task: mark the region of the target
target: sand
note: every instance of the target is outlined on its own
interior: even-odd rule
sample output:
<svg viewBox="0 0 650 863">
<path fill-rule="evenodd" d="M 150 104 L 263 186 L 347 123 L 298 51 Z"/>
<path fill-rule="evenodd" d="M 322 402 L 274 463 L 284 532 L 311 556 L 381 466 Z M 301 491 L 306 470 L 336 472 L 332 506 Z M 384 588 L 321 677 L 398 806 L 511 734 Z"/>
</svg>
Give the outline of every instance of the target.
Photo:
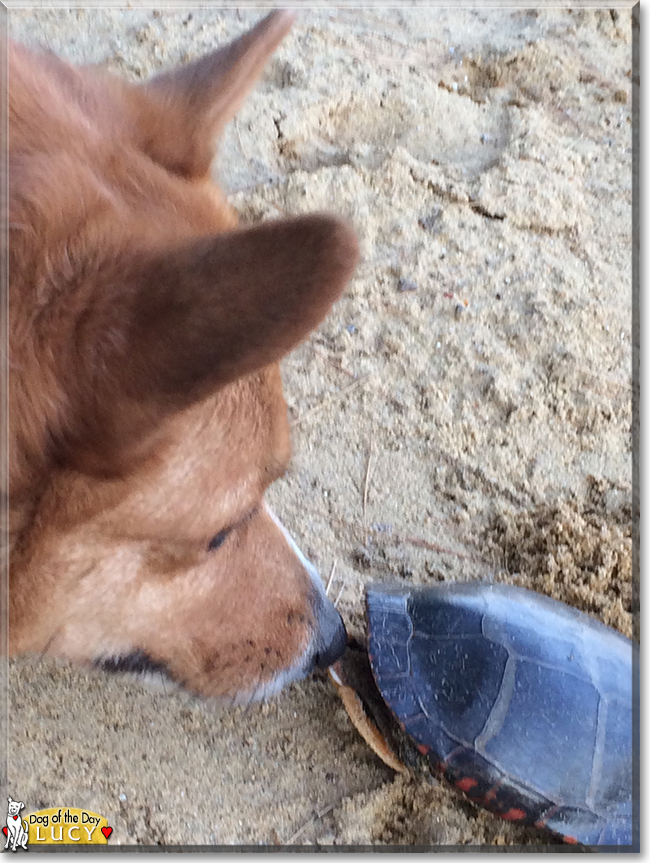
<svg viewBox="0 0 650 863">
<path fill-rule="evenodd" d="M 282 364 L 295 444 L 291 471 L 270 493 L 271 502 L 326 578 L 336 560 L 332 591 L 351 630 L 361 630 L 363 586 L 370 580 L 423 584 L 445 580 L 487 579 L 522 584 L 566 600 L 630 635 L 632 628 L 631 555 L 631 13 L 624 10 L 313 10 L 303 10 L 264 78 L 225 135 L 214 169 L 245 221 L 324 209 L 350 217 L 359 233 L 363 258 L 350 288 L 320 329 Z M 499 823 L 429 777 L 397 777 L 362 743 L 324 675 L 293 686 L 269 704 L 224 710 L 190 697 L 54 662 L 21 657 L 10 670 L 9 792 L 33 810 L 56 805 L 84 807 L 107 816 L 114 829 L 111 844 L 499 844 L 552 842 L 546 836 Z M 133 80 L 198 55 L 247 28 L 260 12 L 210 9 L 12 10 L 11 31 L 18 40 L 46 45 L 75 62 L 97 62 Z"/>
</svg>

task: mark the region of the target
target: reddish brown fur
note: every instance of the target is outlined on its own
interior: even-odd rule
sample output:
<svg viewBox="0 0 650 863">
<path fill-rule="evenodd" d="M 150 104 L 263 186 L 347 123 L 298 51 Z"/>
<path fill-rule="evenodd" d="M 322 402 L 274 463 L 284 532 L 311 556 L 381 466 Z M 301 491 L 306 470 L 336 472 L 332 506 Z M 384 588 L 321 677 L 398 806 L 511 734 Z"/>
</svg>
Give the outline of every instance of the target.
<svg viewBox="0 0 650 863">
<path fill-rule="evenodd" d="M 323 215 L 266 224 L 236 231 L 236 216 L 208 175 L 214 133 L 222 129 L 291 23 L 288 14 L 274 13 L 238 42 L 190 66 L 138 87 L 11 45 L 9 53 L 10 286 L 10 650 L 41 651 L 87 661 L 140 649 L 168 666 L 173 676 L 197 691 L 214 695 L 249 690 L 292 664 L 305 648 L 314 627 L 307 574 L 262 505 L 264 489 L 284 471 L 289 457 L 289 432 L 277 361 L 320 322 L 345 285 L 357 260 L 356 241 L 347 226 Z M 219 550 L 207 551 L 212 536 L 229 527 L 234 528 Z"/>
</svg>

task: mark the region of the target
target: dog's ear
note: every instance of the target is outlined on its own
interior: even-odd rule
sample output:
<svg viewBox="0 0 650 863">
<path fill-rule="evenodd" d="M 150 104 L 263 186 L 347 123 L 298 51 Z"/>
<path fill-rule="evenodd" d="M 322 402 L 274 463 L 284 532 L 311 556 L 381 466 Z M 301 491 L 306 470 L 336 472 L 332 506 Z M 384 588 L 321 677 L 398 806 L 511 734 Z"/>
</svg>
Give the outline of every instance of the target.
<svg viewBox="0 0 650 863">
<path fill-rule="evenodd" d="M 134 254 L 132 260 L 124 261 L 91 313 L 77 327 L 81 352 L 76 358 L 89 377 L 78 403 L 78 425 L 86 430 L 69 449 L 70 457 L 79 458 L 83 449 L 87 453 L 76 466 L 94 470 L 112 460 L 106 451 L 126 453 L 132 444 L 138 449 L 151 431 L 160 427 L 165 416 L 196 403 L 224 385 L 279 360 L 321 322 L 351 276 L 359 256 L 356 236 L 346 223 L 332 217 L 315 215 L 279 220 L 194 241 L 182 247 L 153 254 Z M 89 453 L 83 441 L 96 440 L 100 429 L 103 453 Z"/>
<path fill-rule="evenodd" d="M 173 172 L 189 178 L 207 175 L 214 152 L 214 140 L 233 116 L 260 75 L 268 59 L 290 28 L 295 15 L 289 10 L 276 10 L 238 39 L 214 52 L 175 70 L 158 75 L 139 88 L 142 100 L 137 103 L 136 127 L 141 135 L 140 145 L 153 159 Z"/>
<path fill-rule="evenodd" d="M 280 359 L 321 322 L 351 276 L 359 257 L 356 236 L 346 223 L 330 216 L 310 215 L 292 219 L 272 221 L 195 241 L 180 249 L 163 252 L 150 261 L 137 262 L 133 278 L 134 301 L 128 338 L 128 359 L 135 359 L 134 378 L 128 383 L 139 395 L 143 380 L 153 392 L 182 399 L 186 393 L 192 400 Z"/>
</svg>

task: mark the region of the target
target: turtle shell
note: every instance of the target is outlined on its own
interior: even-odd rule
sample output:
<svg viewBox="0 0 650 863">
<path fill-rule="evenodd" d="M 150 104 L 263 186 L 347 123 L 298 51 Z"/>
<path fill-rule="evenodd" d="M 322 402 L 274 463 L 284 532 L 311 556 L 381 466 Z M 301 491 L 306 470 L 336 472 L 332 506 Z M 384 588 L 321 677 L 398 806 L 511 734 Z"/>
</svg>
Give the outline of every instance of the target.
<svg viewBox="0 0 650 863">
<path fill-rule="evenodd" d="M 632 829 L 633 668 L 638 649 L 629 639 L 572 607 L 524 589 L 500 584 L 443 584 L 424 588 L 371 585 L 366 589 L 370 663 L 378 688 L 399 723 L 439 772 L 475 802 L 503 818 L 552 830 L 568 842 L 616 846 L 638 844 L 638 831 Z"/>
</svg>

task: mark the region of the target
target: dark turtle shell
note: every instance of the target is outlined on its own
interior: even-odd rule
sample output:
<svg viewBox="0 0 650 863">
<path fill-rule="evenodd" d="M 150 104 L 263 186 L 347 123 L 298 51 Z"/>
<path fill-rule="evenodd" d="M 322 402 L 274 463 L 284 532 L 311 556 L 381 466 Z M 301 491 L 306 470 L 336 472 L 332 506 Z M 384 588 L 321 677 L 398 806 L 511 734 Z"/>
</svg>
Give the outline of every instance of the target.
<svg viewBox="0 0 650 863">
<path fill-rule="evenodd" d="M 473 801 L 505 819 L 546 828 L 562 836 L 568 842 L 616 846 L 638 844 L 638 826 L 633 839 L 632 818 L 633 658 L 639 649 L 629 639 L 575 609 L 528 590 L 500 584 L 469 583 L 416 588 L 370 585 L 366 591 L 370 662 L 379 690 L 400 724 L 440 773 Z"/>
</svg>

